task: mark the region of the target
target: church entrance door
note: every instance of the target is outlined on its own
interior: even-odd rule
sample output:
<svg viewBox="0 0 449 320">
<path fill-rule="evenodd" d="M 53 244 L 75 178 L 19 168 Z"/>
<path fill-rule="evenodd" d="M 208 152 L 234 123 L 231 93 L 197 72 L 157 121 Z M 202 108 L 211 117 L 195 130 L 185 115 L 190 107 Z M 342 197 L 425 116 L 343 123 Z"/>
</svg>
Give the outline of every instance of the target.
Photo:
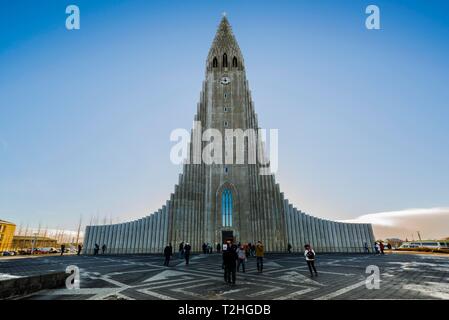
<svg viewBox="0 0 449 320">
<path fill-rule="evenodd" d="M 234 241 L 233 231 L 231 231 L 223 230 L 222 233 L 222 242 L 223 244 L 227 242 L 226 241 L 230 240 L 231 242 L 235 242 Z"/>
</svg>

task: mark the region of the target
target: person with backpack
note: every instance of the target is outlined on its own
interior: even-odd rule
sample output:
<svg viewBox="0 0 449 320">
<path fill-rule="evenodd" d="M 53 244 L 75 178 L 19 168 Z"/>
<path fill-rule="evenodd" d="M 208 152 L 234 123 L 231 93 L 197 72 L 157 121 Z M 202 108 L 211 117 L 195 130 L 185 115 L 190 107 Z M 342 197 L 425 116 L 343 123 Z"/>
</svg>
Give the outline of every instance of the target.
<svg viewBox="0 0 449 320">
<path fill-rule="evenodd" d="M 305 246 L 305 250 L 304 255 L 306 259 L 307 264 L 312 278 L 313 276 L 312 268 L 316 276 L 318 276 L 317 269 L 316 271 L 315 264 L 315 259 L 316 255 L 314 251 L 309 244 L 306 244 Z"/>
</svg>

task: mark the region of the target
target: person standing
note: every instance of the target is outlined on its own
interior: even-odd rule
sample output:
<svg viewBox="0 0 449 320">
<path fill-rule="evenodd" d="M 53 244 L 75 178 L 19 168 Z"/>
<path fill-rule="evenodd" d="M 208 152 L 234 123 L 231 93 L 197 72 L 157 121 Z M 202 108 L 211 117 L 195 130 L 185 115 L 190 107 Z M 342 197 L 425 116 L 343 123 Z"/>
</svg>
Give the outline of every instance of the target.
<svg viewBox="0 0 449 320">
<path fill-rule="evenodd" d="M 106 244 L 103 244 L 102 249 L 102 254 L 104 255 L 106 251 L 107 247 Z"/>
<path fill-rule="evenodd" d="M 61 244 L 61 255 L 62 257 L 65 252 L 65 245 L 63 244 Z"/>
<path fill-rule="evenodd" d="M 207 244 L 204 242 L 202 246 L 203 254 L 206 254 L 207 252 Z"/>
<path fill-rule="evenodd" d="M 226 250 L 224 245 L 223 250 L 223 259 L 224 275 L 224 279 L 226 283 L 235 284 L 236 280 L 236 266 L 237 254 L 234 246 L 232 246 L 230 241 L 227 241 L 226 246 Z"/>
<path fill-rule="evenodd" d="M 184 255 L 186 263 L 186 265 L 189 265 L 189 261 L 190 257 L 191 247 L 189 243 L 186 243 L 184 247 Z"/>
<path fill-rule="evenodd" d="M 182 242 L 179 244 L 178 253 L 179 253 L 178 258 L 181 259 L 183 258 L 184 246 L 184 242 Z"/>
<path fill-rule="evenodd" d="M 237 249 L 237 272 L 241 271 L 240 270 L 240 265 L 242 265 L 242 270 L 244 274 L 245 272 L 245 263 L 247 258 L 246 255 L 246 251 L 244 245 L 242 245 L 238 248 Z"/>
<path fill-rule="evenodd" d="M 221 248 L 220 243 L 217 243 L 216 249 L 218 254 L 219 252 L 220 254 Z"/>
<path fill-rule="evenodd" d="M 288 249 L 288 253 L 291 253 L 292 247 L 292 246 L 289 242 L 287 248 Z"/>
<path fill-rule="evenodd" d="M 79 244 L 78 245 L 77 255 L 80 256 L 82 250 L 82 246 L 83 245 Z"/>
<path fill-rule="evenodd" d="M 263 265 L 264 251 L 264 247 L 260 239 L 255 247 L 255 252 L 257 263 L 257 269 L 259 273 L 262 273 L 263 271 Z"/>
<path fill-rule="evenodd" d="M 168 243 L 170 244 L 166 246 L 164 250 L 165 261 L 164 262 L 164 266 L 169 266 L 170 259 L 173 254 L 173 249 L 171 243 Z"/>
<path fill-rule="evenodd" d="M 315 256 L 316 256 L 314 251 L 308 243 L 306 246 L 305 244 L 305 250 L 304 255 L 306 259 L 307 264 L 312 278 L 313 276 L 312 268 L 316 276 L 318 276 L 317 269 L 316 271 L 315 264 Z"/>
</svg>

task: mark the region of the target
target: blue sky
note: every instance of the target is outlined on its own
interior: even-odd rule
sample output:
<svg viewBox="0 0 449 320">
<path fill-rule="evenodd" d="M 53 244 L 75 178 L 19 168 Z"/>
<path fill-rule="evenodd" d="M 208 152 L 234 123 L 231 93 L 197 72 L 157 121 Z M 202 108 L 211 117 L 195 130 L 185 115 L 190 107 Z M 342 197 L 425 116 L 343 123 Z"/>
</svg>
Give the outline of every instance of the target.
<svg viewBox="0 0 449 320">
<path fill-rule="evenodd" d="M 174 128 L 191 128 L 204 76 L 205 60 L 223 11 L 227 13 L 242 50 L 260 124 L 263 128 L 278 128 L 280 143 L 278 182 L 289 199 L 301 210 L 326 218 L 351 219 L 368 213 L 449 206 L 449 92 L 447 88 L 449 73 L 449 3 L 445 1 L 212 1 L 111 1 L 0 0 L 0 218 L 36 226 L 39 222 L 50 227 L 75 228 L 81 214 L 86 222 L 94 215 L 122 221 L 143 216 L 158 209 L 172 192 L 181 168 L 171 164 L 169 135 Z M 374 3 L 381 8 L 381 30 L 371 32 L 365 28 L 365 7 Z M 65 7 L 76 3 L 81 9 L 81 31 L 65 30 Z"/>
</svg>

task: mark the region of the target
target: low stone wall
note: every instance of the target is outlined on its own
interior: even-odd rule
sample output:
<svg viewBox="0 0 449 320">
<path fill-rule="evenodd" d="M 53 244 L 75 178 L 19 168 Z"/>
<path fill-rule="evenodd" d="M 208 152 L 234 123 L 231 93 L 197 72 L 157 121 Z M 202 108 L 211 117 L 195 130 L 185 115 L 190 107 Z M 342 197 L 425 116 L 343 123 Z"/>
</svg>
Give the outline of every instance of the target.
<svg viewBox="0 0 449 320">
<path fill-rule="evenodd" d="M 0 281 L 0 299 L 9 299 L 16 298 L 30 294 L 36 292 L 40 290 L 47 289 L 60 288 L 65 286 L 65 281 L 69 274 L 62 272 L 56 272 L 54 273 L 25 277 L 11 279 Z"/>
</svg>

